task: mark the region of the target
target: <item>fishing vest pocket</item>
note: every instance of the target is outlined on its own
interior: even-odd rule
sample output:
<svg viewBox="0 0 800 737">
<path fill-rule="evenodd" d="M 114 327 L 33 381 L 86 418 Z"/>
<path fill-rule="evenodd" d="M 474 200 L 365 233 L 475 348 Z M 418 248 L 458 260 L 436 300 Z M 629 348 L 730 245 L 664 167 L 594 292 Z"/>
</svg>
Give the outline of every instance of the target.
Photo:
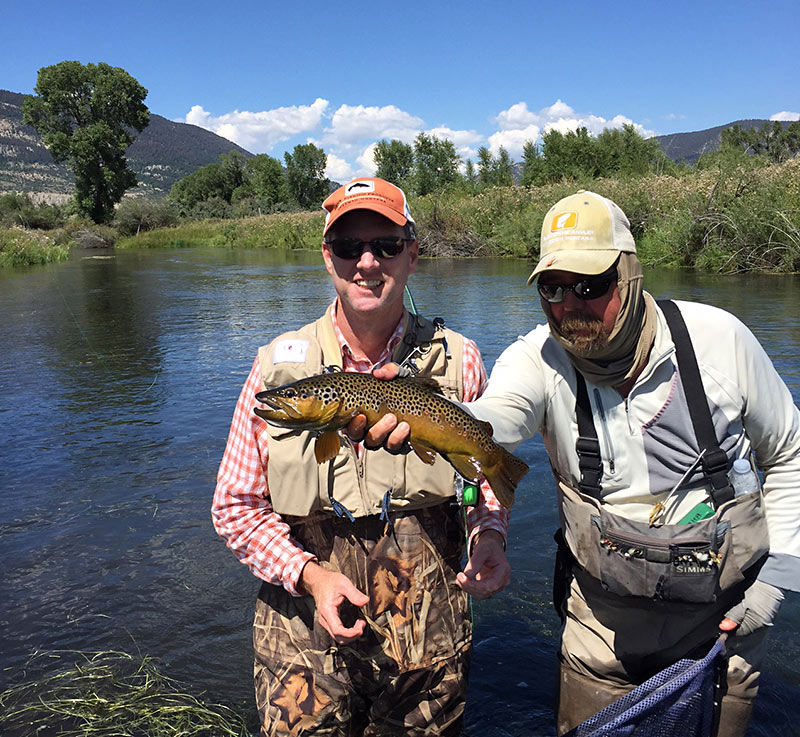
<svg viewBox="0 0 800 737">
<path fill-rule="evenodd" d="M 679 602 L 708 603 L 715 601 L 720 593 L 743 581 L 747 572 L 765 559 L 769 549 L 768 531 L 762 509 L 761 492 L 732 499 L 721 506 L 714 517 L 696 523 L 655 527 L 614 514 L 596 500 L 559 483 L 561 519 L 566 541 L 579 567 L 602 583 L 604 588 L 613 594 Z"/>
<path fill-rule="evenodd" d="M 720 567 L 728 545 L 728 524 L 718 525 L 714 518 L 692 525 L 672 525 L 655 528 L 610 514 L 601 509 L 601 515 L 591 518 L 596 531 L 597 566 L 600 581 L 605 589 L 614 594 L 695 603 L 708 603 L 714 601 L 719 591 Z"/>
</svg>

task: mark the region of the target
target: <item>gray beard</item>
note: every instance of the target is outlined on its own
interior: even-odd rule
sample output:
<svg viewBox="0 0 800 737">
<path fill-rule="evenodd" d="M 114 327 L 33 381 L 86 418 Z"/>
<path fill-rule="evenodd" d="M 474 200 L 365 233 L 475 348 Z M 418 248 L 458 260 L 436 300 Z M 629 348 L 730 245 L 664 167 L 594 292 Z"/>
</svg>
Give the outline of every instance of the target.
<svg viewBox="0 0 800 737">
<path fill-rule="evenodd" d="M 564 339 L 570 343 L 570 351 L 576 355 L 586 358 L 590 357 L 594 353 L 604 349 L 608 346 L 609 338 L 609 332 L 601 320 L 577 316 L 570 316 L 563 319 L 559 325 L 559 330 Z"/>
</svg>

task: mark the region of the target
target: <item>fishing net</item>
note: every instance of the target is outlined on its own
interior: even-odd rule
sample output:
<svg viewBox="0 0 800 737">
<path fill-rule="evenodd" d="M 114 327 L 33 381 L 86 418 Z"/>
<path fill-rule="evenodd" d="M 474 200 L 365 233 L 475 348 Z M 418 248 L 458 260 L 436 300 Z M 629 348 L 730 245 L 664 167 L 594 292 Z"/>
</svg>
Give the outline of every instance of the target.
<svg viewBox="0 0 800 737">
<path fill-rule="evenodd" d="M 724 638 L 720 638 L 705 657 L 699 660 L 683 659 L 657 674 L 570 731 L 565 737 L 709 737 L 713 725 L 715 705 L 715 691 L 724 658 Z"/>
</svg>

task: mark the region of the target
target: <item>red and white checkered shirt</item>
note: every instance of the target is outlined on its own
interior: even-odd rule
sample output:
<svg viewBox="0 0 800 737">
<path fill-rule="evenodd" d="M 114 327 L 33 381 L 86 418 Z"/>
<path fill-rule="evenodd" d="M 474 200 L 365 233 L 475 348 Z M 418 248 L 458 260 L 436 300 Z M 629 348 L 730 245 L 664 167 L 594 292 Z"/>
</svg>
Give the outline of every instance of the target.
<svg viewBox="0 0 800 737">
<path fill-rule="evenodd" d="M 237 402 L 225 450 L 218 473 L 212 508 L 212 518 L 215 529 L 239 559 L 258 577 L 270 583 L 280 585 L 296 597 L 304 593 L 298 586 L 302 569 L 309 560 L 316 560 L 314 555 L 302 549 L 291 536 L 289 527 L 272 508 L 267 481 L 268 443 L 267 423 L 254 414 L 255 394 L 262 390 L 259 362 L 256 358 Z M 467 521 L 470 537 L 488 529 L 498 530 L 505 538 L 509 517 L 508 512 L 500 503 L 484 480 L 478 505 L 468 508 Z M 342 367 L 344 371 L 366 372 L 391 361 L 393 350 L 402 338 L 404 319 L 400 321 L 378 361 L 373 364 L 367 358 L 354 355 L 336 323 L 336 299 L 331 306 L 330 313 L 342 353 Z M 470 339 L 465 339 L 463 351 L 463 402 L 472 401 L 482 394 L 487 382 L 486 371 L 477 346 Z"/>
</svg>

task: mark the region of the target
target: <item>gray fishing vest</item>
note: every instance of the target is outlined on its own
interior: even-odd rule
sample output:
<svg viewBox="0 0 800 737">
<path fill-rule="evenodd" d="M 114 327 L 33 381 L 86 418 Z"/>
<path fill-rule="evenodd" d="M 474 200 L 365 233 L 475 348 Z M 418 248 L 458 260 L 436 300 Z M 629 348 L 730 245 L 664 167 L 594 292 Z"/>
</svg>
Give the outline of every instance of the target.
<svg viewBox="0 0 800 737">
<path fill-rule="evenodd" d="M 599 580 L 604 589 L 614 594 L 661 600 L 701 603 L 712 603 L 723 592 L 745 581 L 753 579 L 769 553 L 769 538 L 760 490 L 735 498 L 727 480 L 729 460 L 718 444 L 690 337 L 678 307 L 671 302 L 661 300 L 660 305 L 667 320 L 676 348 L 679 373 L 699 447 L 707 451 L 703 459 L 704 472 L 715 511 L 714 516 L 694 523 L 653 526 L 614 514 L 601 500 L 602 463 L 584 379 L 578 373 L 576 406 L 579 434 L 576 448 L 580 461 L 581 479 L 578 490 L 557 476 L 561 525 L 565 541 L 580 570 Z"/>
</svg>

